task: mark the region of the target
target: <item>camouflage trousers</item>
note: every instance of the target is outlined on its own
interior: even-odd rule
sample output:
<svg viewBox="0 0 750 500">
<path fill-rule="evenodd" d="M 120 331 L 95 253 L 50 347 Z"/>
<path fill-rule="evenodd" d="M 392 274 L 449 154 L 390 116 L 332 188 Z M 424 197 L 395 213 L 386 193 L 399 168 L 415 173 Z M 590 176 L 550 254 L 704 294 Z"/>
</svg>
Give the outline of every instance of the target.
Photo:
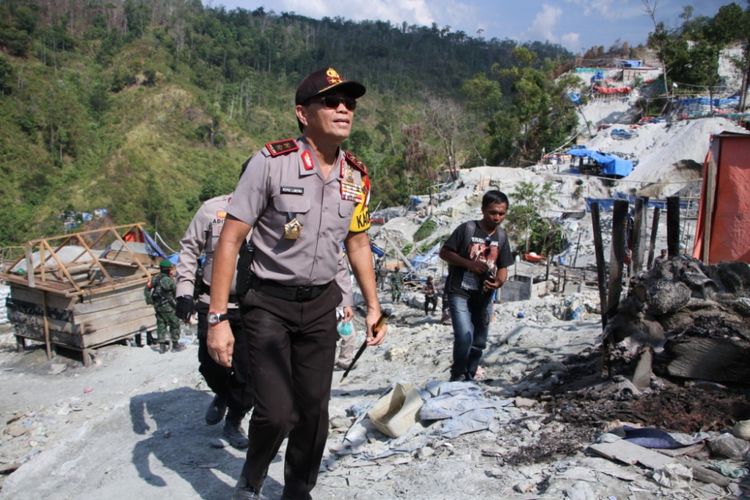
<svg viewBox="0 0 750 500">
<path fill-rule="evenodd" d="M 169 330 L 171 340 L 173 344 L 178 342 L 180 337 L 180 323 L 175 313 L 175 309 L 171 307 L 155 308 L 157 324 L 157 336 L 159 344 L 167 342 L 167 330 Z"/>
</svg>

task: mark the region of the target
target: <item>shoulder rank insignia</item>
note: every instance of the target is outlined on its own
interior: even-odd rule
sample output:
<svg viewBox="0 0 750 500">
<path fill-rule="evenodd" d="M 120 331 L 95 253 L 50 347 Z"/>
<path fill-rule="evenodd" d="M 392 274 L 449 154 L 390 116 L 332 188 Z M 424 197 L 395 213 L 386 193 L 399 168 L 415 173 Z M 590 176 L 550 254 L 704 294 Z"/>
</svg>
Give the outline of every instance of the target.
<svg viewBox="0 0 750 500">
<path fill-rule="evenodd" d="M 353 154 L 347 151 L 345 153 L 345 157 L 348 163 L 353 167 L 361 172 L 366 176 L 368 175 L 367 169 L 366 165 Z"/>
<path fill-rule="evenodd" d="M 267 143 L 265 146 L 267 150 L 271 157 L 274 157 L 290 153 L 290 152 L 297 151 L 299 147 L 294 139 L 290 138 L 291 139 L 286 139 Z"/>
</svg>

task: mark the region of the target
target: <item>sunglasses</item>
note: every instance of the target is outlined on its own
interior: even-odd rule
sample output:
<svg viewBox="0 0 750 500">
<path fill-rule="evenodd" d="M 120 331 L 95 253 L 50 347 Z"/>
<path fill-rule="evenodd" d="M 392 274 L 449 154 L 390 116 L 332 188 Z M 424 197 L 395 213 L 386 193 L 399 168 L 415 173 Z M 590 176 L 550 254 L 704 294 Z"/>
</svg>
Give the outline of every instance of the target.
<svg viewBox="0 0 750 500">
<path fill-rule="evenodd" d="M 323 104 L 326 107 L 332 109 L 336 109 L 343 103 L 347 110 L 352 111 L 356 109 L 357 102 L 356 99 L 348 97 L 332 96 L 322 96 L 324 97 L 308 99 L 307 104 L 315 102 Z"/>
</svg>

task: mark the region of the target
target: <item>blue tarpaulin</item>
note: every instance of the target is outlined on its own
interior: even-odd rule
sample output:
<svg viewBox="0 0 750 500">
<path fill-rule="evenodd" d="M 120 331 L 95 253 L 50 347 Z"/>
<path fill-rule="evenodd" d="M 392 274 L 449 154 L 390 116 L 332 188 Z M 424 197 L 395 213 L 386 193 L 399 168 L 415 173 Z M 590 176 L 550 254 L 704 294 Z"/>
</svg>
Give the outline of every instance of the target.
<svg viewBox="0 0 750 500">
<path fill-rule="evenodd" d="M 567 151 L 567 154 L 578 157 L 587 157 L 592 159 L 600 166 L 602 174 L 617 177 L 625 177 L 631 173 L 633 169 L 632 161 L 623 159 L 613 154 L 604 154 L 598 151 L 585 148 L 574 148 Z"/>
<path fill-rule="evenodd" d="M 622 67 L 627 68 L 639 68 L 643 65 L 641 60 L 629 60 L 625 59 L 621 61 Z"/>
</svg>

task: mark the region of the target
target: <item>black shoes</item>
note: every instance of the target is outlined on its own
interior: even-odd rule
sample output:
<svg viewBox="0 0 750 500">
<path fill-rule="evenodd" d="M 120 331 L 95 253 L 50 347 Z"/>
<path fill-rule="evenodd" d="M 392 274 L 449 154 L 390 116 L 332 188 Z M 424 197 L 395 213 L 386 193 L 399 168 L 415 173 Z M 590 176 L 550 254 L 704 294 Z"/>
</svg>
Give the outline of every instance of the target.
<svg viewBox="0 0 750 500">
<path fill-rule="evenodd" d="M 169 349 L 169 344 L 165 342 L 163 342 L 159 344 L 159 353 L 161 354 L 165 354 Z"/>
<path fill-rule="evenodd" d="M 237 413 L 230 408 L 225 420 L 225 424 L 223 430 L 223 436 L 227 439 L 231 446 L 237 449 L 246 449 L 249 445 L 249 441 L 246 433 L 242 426 L 242 421 L 245 413 Z"/>
<path fill-rule="evenodd" d="M 260 487 L 256 488 L 257 487 L 248 486 L 245 477 L 241 476 L 233 492 L 232 500 L 260 500 Z"/>
<path fill-rule="evenodd" d="M 205 420 L 207 425 L 214 425 L 219 423 L 223 419 L 227 409 L 226 401 L 219 397 L 220 396 L 215 396 L 206 411 L 205 416 Z"/>
<path fill-rule="evenodd" d="M 252 487 L 242 487 L 238 484 L 235 488 L 232 495 L 232 500 L 257 500 L 261 499 L 259 491 Z"/>
</svg>

